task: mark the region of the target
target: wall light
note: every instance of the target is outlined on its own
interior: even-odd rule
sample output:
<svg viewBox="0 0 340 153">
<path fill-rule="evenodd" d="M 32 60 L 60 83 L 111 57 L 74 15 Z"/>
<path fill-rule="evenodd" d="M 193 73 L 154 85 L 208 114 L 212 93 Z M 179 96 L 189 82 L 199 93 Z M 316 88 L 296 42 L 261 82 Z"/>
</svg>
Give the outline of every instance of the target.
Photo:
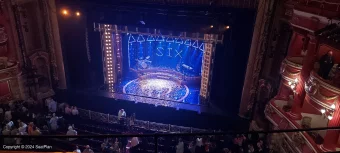
<svg viewBox="0 0 340 153">
<path fill-rule="evenodd" d="M 332 120 L 333 116 L 328 115 L 330 116 L 326 117 L 330 120 Z"/>
<path fill-rule="evenodd" d="M 328 120 L 332 120 L 334 113 L 336 107 L 335 104 L 332 104 L 330 107 L 332 108 L 330 110 L 322 109 L 320 111 L 322 114 L 323 117 L 324 115 L 325 119 L 327 115 Z"/>
<path fill-rule="evenodd" d="M 68 15 L 68 10 L 64 9 L 63 11 L 62 9 L 62 14 L 64 15 Z"/>
<path fill-rule="evenodd" d="M 79 11 L 77 11 L 76 14 L 76 16 L 80 16 L 81 15 Z"/>
</svg>

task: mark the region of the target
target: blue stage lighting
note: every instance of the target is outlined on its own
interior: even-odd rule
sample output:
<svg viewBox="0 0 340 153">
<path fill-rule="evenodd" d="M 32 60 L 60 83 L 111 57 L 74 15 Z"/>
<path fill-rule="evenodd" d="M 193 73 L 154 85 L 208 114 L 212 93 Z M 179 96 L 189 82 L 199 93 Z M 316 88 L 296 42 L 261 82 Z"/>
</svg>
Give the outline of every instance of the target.
<svg viewBox="0 0 340 153">
<path fill-rule="evenodd" d="M 188 39 L 184 42 L 185 45 L 190 46 L 191 46 L 191 41 L 192 40 Z"/>
<path fill-rule="evenodd" d="M 129 43 L 136 42 L 135 37 L 134 39 L 133 35 L 130 34 L 129 37 L 128 43 L 129 41 Z"/>
<path fill-rule="evenodd" d="M 205 50 L 205 45 L 206 44 L 202 43 L 199 48 L 202 52 L 203 51 Z"/>
<path fill-rule="evenodd" d="M 166 40 L 166 42 L 174 42 L 174 39 L 172 37 L 168 37 Z"/>
<path fill-rule="evenodd" d="M 141 35 L 139 35 L 137 41 L 138 42 L 145 42 L 145 40 L 143 36 Z"/>
<path fill-rule="evenodd" d="M 164 38 L 164 36 L 158 36 L 156 40 L 157 41 L 165 41 Z"/>
<path fill-rule="evenodd" d="M 194 41 L 194 43 L 192 45 L 192 47 L 197 48 L 199 48 L 198 44 L 198 40 Z"/>
<path fill-rule="evenodd" d="M 147 38 L 147 41 L 151 41 L 155 41 L 155 38 L 151 35 L 150 34 Z M 150 43 L 151 43 L 152 42 L 150 42 Z"/>
</svg>

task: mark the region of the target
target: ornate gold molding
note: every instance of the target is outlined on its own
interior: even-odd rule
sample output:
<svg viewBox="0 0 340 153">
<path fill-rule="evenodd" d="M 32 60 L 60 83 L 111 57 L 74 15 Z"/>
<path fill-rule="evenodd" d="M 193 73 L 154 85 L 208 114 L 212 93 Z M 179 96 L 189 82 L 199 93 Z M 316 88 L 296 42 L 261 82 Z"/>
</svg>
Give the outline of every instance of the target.
<svg viewBox="0 0 340 153">
<path fill-rule="evenodd" d="M 338 98 L 338 95 L 334 96 L 324 96 L 320 91 L 319 89 L 317 92 L 317 93 L 322 99 L 329 100 L 334 100 Z"/>
<path fill-rule="evenodd" d="M 285 64 L 286 64 L 294 68 L 299 69 L 301 70 L 302 68 L 302 64 L 293 62 L 294 61 L 291 61 L 287 58 L 284 59 Z"/>
<path fill-rule="evenodd" d="M 329 84 L 321 79 L 317 76 L 314 75 L 317 75 L 313 70 L 310 75 L 310 78 L 314 79 L 322 86 L 328 90 L 329 90 L 337 94 L 340 94 L 340 89 L 336 87 Z"/>
<path fill-rule="evenodd" d="M 330 105 L 328 105 L 321 101 L 317 99 L 312 96 L 307 94 L 306 97 L 307 95 L 310 99 L 311 100 L 315 103 L 322 107 L 323 107 L 329 110 L 333 110 Z"/>
</svg>

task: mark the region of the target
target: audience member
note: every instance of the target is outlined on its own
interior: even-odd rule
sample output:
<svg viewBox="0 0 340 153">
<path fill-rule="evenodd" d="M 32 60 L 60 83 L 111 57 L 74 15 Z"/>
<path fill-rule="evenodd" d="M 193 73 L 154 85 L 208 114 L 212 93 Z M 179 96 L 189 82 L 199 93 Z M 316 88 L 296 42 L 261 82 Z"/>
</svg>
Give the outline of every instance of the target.
<svg viewBox="0 0 340 153">
<path fill-rule="evenodd" d="M 2 135 L 10 135 L 11 134 L 10 127 L 7 125 L 6 125 L 3 130 L 2 133 Z M 11 144 L 11 138 L 4 138 L 4 144 L 8 144 L 6 145 Z"/>
<path fill-rule="evenodd" d="M 48 104 L 49 112 L 54 113 L 55 113 L 57 109 L 57 105 L 56 101 L 55 101 L 52 99 L 50 99 L 50 102 Z"/>
<path fill-rule="evenodd" d="M 89 145 L 86 145 L 85 149 L 84 149 L 83 153 L 94 153 L 92 149 L 91 149 Z"/>
<path fill-rule="evenodd" d="M 72 115 L 78 115 L 79 113 L 77 109 L 78 108 L 74 106 L 72 109 Z"/>
<path fill-rule="evenodd" d="M 5 113 L 5 121 L 11 121 L 12 117 L 12 113 L 11 110 L 7 110 Z"/>
<path fill-rule="evenodd" d="M 176 147 L 176 153 L 184 153 L 184 144 L 182 139 L 180 138 L 178 143 Z"/>
<path fill-rule="evenodd" d="M 65 113 L 65 111 L 66 103 L 60 103 L 58 106 L 58 111 L 62 112 L 60 113 Z"/>
<path fill-rule="evenodd" d="M 330 72 L 334 64 L 334 62 L 333 51 L 329 51 L 319 59 L 319 63 L 320 67 L 318 72 L 319 76 L 323 78 L 324 79 L 328 79 L 329 72 Z"/>
<path fill-rule="evenodd" d="M 39 130 L 40 129 L 35 126 L 33 126 L 32 136 L 33 135 L 41 135 L 41 131 Z"/>
<path fill-rule="evenodd" d="M 58 128 L 58 120 L 59 118 L 54 114 L 56 113 L 53 113 L 53 117 L 51 118 L 49 124 L 50 122 L 50 126 L 52 131 L 56 131 Z"/>
<path fill-rule="evenodd" d="M 77 135 L 77 131 L 72 128 L 74 127 L 70 126 L 69 125 L 68 130 L 66 134 L 67 135 L 72 136 Z M 77 139 L 78 138 L 70 138 L 67 140 L 72 141 L 73 141 Z"/>
<path fill-rule="evenodd" d="M 31 135 L 33 131 L 33 129 L 34 123 L 32 122 L 30 122 L 27 129 L 28 134 Z"/>
<path fill-rule="evenodd" d="M 138 145 L 139 143 L 139 141 L 137 137 L 133 137 L 131 140 L 131 147 L 134 147 Z"/>
<path fill-rule="evenodd" d="M 77 153 L 81 153 L 81 152 L 78 146 L 76 146 L 75 150 L 73 152 Z"/>
<path fill-rule="evenodd" d="M 68 106 L 70 105 L 66 105 L 65 110 L 65 114 L 70 115 L 72 112 L 71 108 Z"/>
</svg>

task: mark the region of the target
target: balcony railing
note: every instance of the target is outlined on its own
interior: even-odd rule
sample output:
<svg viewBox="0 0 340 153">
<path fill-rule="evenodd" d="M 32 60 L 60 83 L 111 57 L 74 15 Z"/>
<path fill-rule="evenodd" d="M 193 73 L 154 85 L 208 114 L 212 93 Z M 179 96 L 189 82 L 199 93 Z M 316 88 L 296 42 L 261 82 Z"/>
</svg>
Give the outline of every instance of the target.
<svg viewBox="0 0 340 153">
<path fill-rule="evenodd" d="M 288 3 L 292 3 L 294 4 L 296 9 L 307 12 L 324 16 L 329 17 L 335 17 L 340 14 L 340 1 L 336 0 L 288 0 Z"/>
<path fill-rule="evenodd" d="M 295 121 L 290 119 L 289 117 L 283 109 L 282 104 L 281 106 L 276 104 L 276 100 L 274 98 L 267 106 L 265 113 L 268 120 L 276 127 L 281 130 L 290 129 L 303 129 L 300 124 L 299 124 Z M 284 133 L 283 135 L 287 138 L 290 143 L 296 143 L 295 147 L 296 151 L 301 152 L 312 152 L 316 153 L 320 152 L 318 148 L 318 146 L 310 135 L 306 132 L 297 132 L 293 133 L 292 132 L 288 133 Z"/>
<path fill-rule="evenodd" d="M 179 133 L 196 133 L 211 132 L 215 132 L 213 131 L 189 127 L 180 126 L 168 124 L 159 123 L 147 121 L 139 120 L 135 120 L 134 122 L 134 126 L 140 128 L 148 130 L 160 132 Z M 88 119 L 105 123 L 114 124 L 119 124 L 118 116 L 96 112 L 88 110 L 82 109 L 78 109 L 79 113 L 79 116 L 85 119 Z M 126 117 L 126 123 L 130 123 L 130 119 Z"/>
</svg>

